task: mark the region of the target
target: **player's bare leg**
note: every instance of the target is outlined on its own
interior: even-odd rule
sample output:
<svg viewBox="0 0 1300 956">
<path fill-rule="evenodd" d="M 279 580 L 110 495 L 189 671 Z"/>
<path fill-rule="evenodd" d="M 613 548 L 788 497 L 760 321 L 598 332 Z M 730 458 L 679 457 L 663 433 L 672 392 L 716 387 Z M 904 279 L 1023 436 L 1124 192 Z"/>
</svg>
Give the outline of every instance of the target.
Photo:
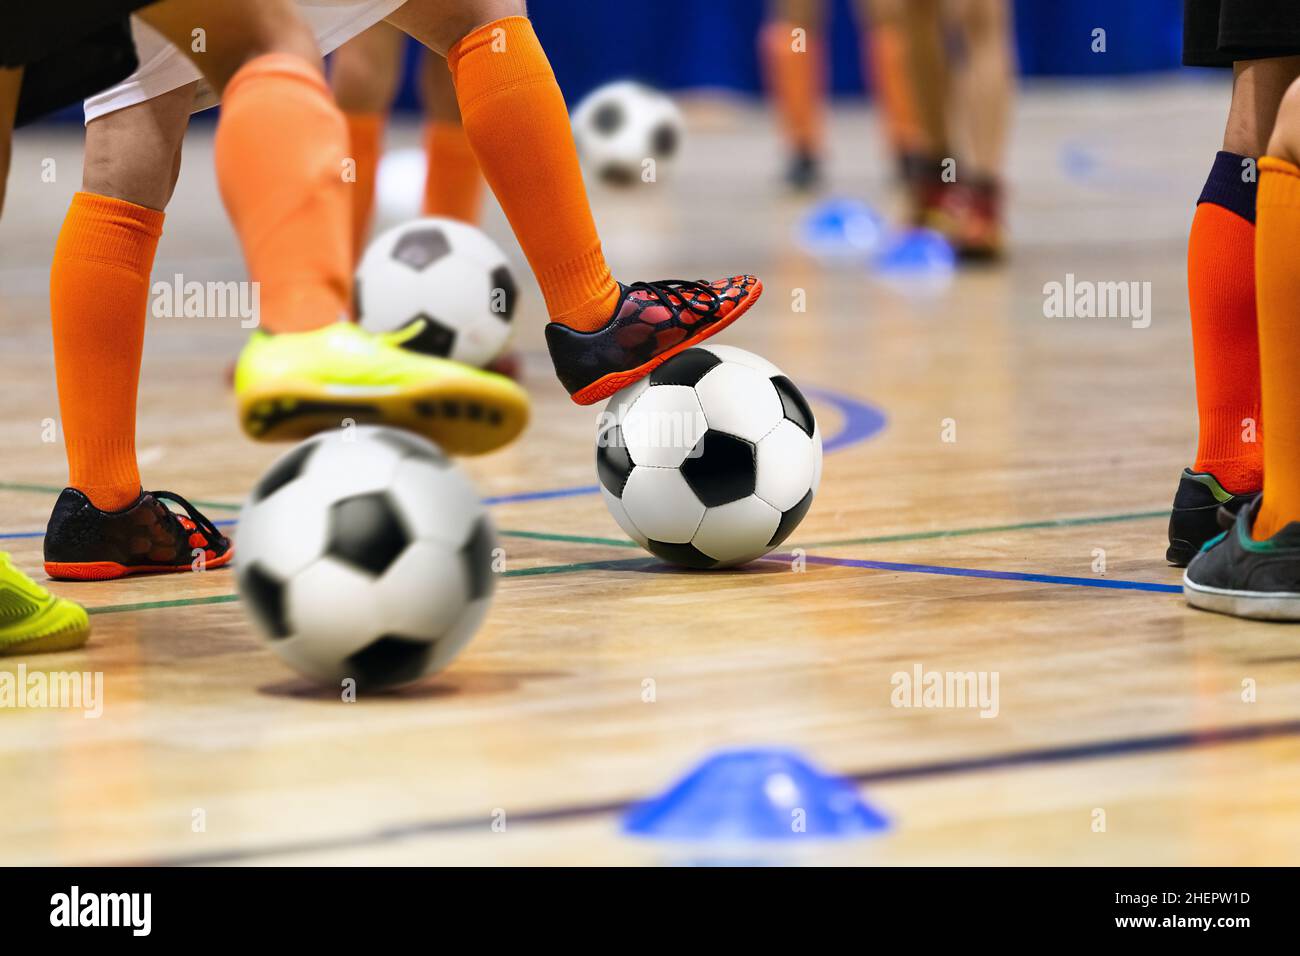
<svg viewBox="0 0 1300 956">
<path fill-rule="evenodd" d="M 21 88 L 23 69 L 0 69 L 0 212 L 3 211 L 4 202 L 11 157 L 13 127 Z"/>
<path fill-rule="evenodd" d="M 1300 415 L 1294 397 L 1294 383 L 1300 362 L 1300 281 L 1295 265 L 1295 248 L 1300 239 L 1300 79 L 1292 81 L 1282 96 L 1268 136 L 1267 153 L 1259 159 L 1254 236 L 1254 278 L 1259 364 L 1259 411 L 1263 425 L 1263 494 L 1244 498 L 1227 533 L 1207 543 L 1191 561 L 1184 576 L 1184 593 L 1191 606 L 1249 618 L 1300 621 Z M 1230 120 L 1225 140 L 1243 146 L 1256 144 L 1269 125 L 1265 113 L 1284 71 L 1293 65 L 1277 63 L 1260 71 L 1257 63 L 1248 82 L 1243 82 L 1243 69 L 1236 69 L 1233 100 L 1242 99 Z M 1201 383 L 1202 355 L 1197 351 L 1198 390 Z"/>
<path fill-rule="evenodd" d="M 355 163 L 355 178 L 349 182 L 352 205 L 352 244 L 354 261 L 359 260 L 370 230 L 378 167 L 389 113 L 400 83 L 403 52 L 406 41 L 404 34 L 389 24 L 381 22 L 371 27 L 340 47 L 332 56 L 330 83 L 347 124 L 352 159 Z"/>
<path fill-rule="evenodd" d="M 858 0 L 857 7 L 864 37 L 863 56 L 870 64 L 870 81 L 877 106 L 882 115 L 885 131 L 896 161 L 900 180 L 909 186 L 927 168 L 932 149 L 926 138 L 917 113 L 916 97 L 907 60 L 905 0 Z"/>
<path fill-rule="evenodd" d="M 1208 541 L 1220 534 L 1220 512 L 1235 514 L 1257 495 L 1264 482 L 1264 424 L 1261 408 L 1259 333 L 1256 304 L 1256 161 L 1266 152 L 1285 91 L 1300 72 L 1300 56 L 1236 62 L 1234 68 L 1233 89 L 1221 150 L 1215 157 L 1196 205 L 1187 244 L 1188 300 L 1195 369 L 1198 436 L 1195 459 L 1180 475 L 1168 527 L 1167 561 L 1185 567 Z M 1253 421 L 1254 429 L 1242 425 Z"/>
<path fill-rule="evenodd" d="M 443 216 L 476 224 L 481 216 L 483 180 L 475 155 L 464 130 L 454 85 L 445 60 L 431 52 L 425 52 L 420 67 L 420 88 L 426 116 L 424 142 L 428 161 L 423 206 L 424 215 Z"/>
<path fill-rule="evenodd" d="M 790 157 L 785 179 L 791 187 L 800 190 L 812 189 L 821 181 L 825 150 L 825 129 L 827 70 L 824 32 L 826 0 L 770 0 L 771 15 L 760 36 L 760 53 L 765 82 L 774 105 Z"/>
<path fill-rule="evenodd" d="M 953 211 L 957 222 L 957 250 L 974 259 L 1000 256 L 1003 244 L 1002 227 L 1003 184 L 1008 133 L 1014 93 L 1015 60 L 1011 40 L 1010 14 L 1008 0 L 954 0 L 953 19 L 962 41 L 964 55 L 954 78 L 961 92 L 960 110 L 950 111 L 949 122 L 961 123 L 967 169 L 957 171 L 957 182 L 963 185 L 964 203 Z"/>
</svg>

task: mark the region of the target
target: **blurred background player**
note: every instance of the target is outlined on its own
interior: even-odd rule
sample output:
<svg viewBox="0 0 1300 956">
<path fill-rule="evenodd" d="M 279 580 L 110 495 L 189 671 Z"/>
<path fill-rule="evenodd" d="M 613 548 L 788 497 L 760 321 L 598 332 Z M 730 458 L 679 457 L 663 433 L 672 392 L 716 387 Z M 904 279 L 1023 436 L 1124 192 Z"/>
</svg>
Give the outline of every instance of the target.
<svg viewBox="0 0 1300 956">
<path fill-rule="evenodd" d="M 785 180 L 794 189 L 807 190 L 820 186 L 826 149 L 825 130 L 828 73 L 826 32 L 829 0 L 771 0 L 769 20 L 760 33 L 760 60 L 766 86 L 775 105 L 781 130 L 790 154 Z M 858 12 L 863 61 L 869 69 L 868 82 L 875 95 L 900 178 L 907 182 L 928 150 L 916 114 L 906 56 L 903 11 L 904 0 L 855 0 Z"/>
<path fill-rule="evenodd" d="M 1016 71 L 1008 0 L 908 0 L 903 6 L 906 55 L 915 106 L 930 159 L 912 180 L 912 220 L 943 232 L 963 259 L 995 259 L 1003 253 L 1003 174 Z"/>
<path fill-rule="evenodd" d="M 1300 620 L 1300 408 L 1294 396 L 1300 365 L 1300 44 L 1300 9 L 1291 3 L 1230 0 L 1184 0 L 1184 63 L 1233 68 L 1233 89 L 1224 138 L 1198 202 L 1188 246 L 1188 276 L 1199 420 L 1197 462 L 1183 473 L 1171 518 L 1168 559 L 1176 564 L 1191 562 L 1184 576 L 1184 591 L 1191 606 L 1252 618 Z M 1216 517 L 1231 525 L 1219 538 Z"/>
<path fill-rule="evenodd" d="M 110 538 L 82 533 L 75 558 L 60 550 L 79 523 L 105 528 L 143 504 L 134 449 L 135 401 L 150 274 L 165 207 L 173 191 L 188 114 L 226 94 L 215 147 L 221 186 L 242 240 L 251 280 L 261 284 L 262 322 L 240 356 L 235 383 L 242 424 L 255 438 L 296 437 L 352 419 L 384 421 L 422 431 L 452 453 L 484 452 L 514 438 L 527 419 L 527 395 L 503 376 L 402 350 L 402 339 L 420 334 L 418 323 L 396 333 L 370 335 L 349 321 L 354 236 L 352 202 L 344 175 L 351 147 L 339 108 L 321 103 L 317 44 L 344 41 L 384 16 L 433 51 L 447 56 L 467 138 L 533 269 L 551 316 L 545 335 L 559 379 L 578 404 L 592 404 L 648 374 L 666 359 L 727 326 L 757 301 L 763 287 L 752 275 L 708 281 L 615 282 L 605 261 L 583 184 L 564 100 L 520 0 L 362 0 L 320 8 L 304 7 L 317 27 L 296 32 L 300 59 L 279 55 L 263 72 L 285 80 L 271 106 L 244 93 L 229 45 L 244 32 L 242 4 L 203 4 L 209 37 L 208 53 L 185 55 L 204 68 L 205 85 L 175 49 L 144 32 L 137 37 L 143 65 L 135 76 L 87 102 L 86 187 L 69 209 L 50 277 L 59 391 L 69 452 L 70 485 L 57 504 L 46 539 L 47 571 L 57 577 L 111 576 L 131 569 L 112 554 L 90 554 Z M 188 37 L 195 18 L 161 14 L 174 0 L 144 18 L 164 38 Z M 227 72 L 208 75 L 218 26 Z M 288 0 L 257 7 L 299 23 Z M 186 505 L 199 531 L 211 536 L 211 524 Z M 140 570 L 180 569 L 170 561 L 138 564 Z"/>
<path fill-rule="evenodd" d="M 374 25 L 343 45 L 333 54 L 330 66 L 331 85 L 346 119 L 356 167 L 356 180 L 353 192 L 354 259 L 359 259 L 370 231 L 378 171 L 389 114 L 400 87 L 407 36 L 387 22 Z M 419 71 L 421 96 L 425 112 L 423 142 L 427 165 L 421 212 L 427 216 L 442 216 L 477 225 L 481 215 L 483 178 L 463 127 L 450 73 L 443 58 L 421 49 Z"/>
<path fill-rule="evenodd" d="M 996 259 L 1003 249 L 1002 178 L 1014 87 L 1015 68 L 1009 0 L 858 0 L 863 47 L 898 172 L 908 191 L 908 221 L 943 232 L 963 259 Z M 763 29 L 762 44 L 764 69 L 792 155 L 786 179 L 798 189 L 817 184 L 824 152 L 826 84 L 825 0 L 774 0 L 772 21 Z"/>
</svg>

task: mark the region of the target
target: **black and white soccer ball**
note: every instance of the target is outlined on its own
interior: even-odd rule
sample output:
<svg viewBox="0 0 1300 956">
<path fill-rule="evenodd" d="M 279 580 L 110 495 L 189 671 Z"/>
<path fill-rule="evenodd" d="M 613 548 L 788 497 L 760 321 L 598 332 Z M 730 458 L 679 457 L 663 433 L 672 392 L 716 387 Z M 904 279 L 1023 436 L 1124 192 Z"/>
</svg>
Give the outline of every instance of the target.
<svg viewBox="0 0 1300 956">
<path fill-rule="evenodd" d="M 357 270 L 355 298 L 358 321 L 370 332 L 385 332 L 404 329 L 423 319 L 423 332 L 403 344 L 411 350 L 480 367 L 488 365 L 503 352 L 511 337 L 518 294 L 515 278 L 502 250 L 485 234 L 471 225 L 443 217 L 428 217 L 401 224 L 381 234 L 368 247 Z"/>
<path fill-rule="evenodd" d="M 754 560 L 781 544 L 803 520 L 819 487 L 822 465 L 822 440 L 814 415 L 800 391 L 776 366 L 756 355 L 732 346 L 704 345 L 682 351 L 646 377 L 612 396 L 598 424 L 596 464 L 604 500 L 615 520 L 632 539 L 663 560 L 693 568 L 723 568 Z"/>
<path fill-rule="evenodd" d="M 469 479 L 435 445 L 410 433 L 384 427 L 350 426 L 308 439 L 281 457 L 257 484 L 240 515 L 236 560 L 238 587 L 249 615 L 279 657 L 309 678 L 333 685 L 352 677 L 361 688 L 405 684 L 442 669 L 464 648 L 485 618 L 494 590 L 495 528 Z"/>
<path fill-rule="evenodd" d="M 585 97 L 574 111 L 572 121 L 575 139 L 581 159 L 592 175 L 612 185 L 629 186 L 640 182 L 656 180 L 678 155 L 684 135 L 685 125 L 680 110 L 670 97 L 646 85 L 632 81 L 619 81 L 602 86 Z"/>
</svg>

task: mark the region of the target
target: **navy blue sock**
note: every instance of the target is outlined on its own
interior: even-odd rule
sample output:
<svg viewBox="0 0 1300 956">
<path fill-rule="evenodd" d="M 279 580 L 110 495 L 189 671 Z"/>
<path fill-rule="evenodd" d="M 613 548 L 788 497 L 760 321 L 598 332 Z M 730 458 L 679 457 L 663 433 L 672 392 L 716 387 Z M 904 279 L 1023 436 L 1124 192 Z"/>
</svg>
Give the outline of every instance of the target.
<svg viewBox="0 0 1300 956">
<path fill-rule="evenodd" d="M 1255 219 L 1257 184 L 1257 171 L 1254 159 L 1225 151 L 1218 151 L 1197 203 L 1211 202 L 1232 211 L 1254 225 Z"/>
</svg>

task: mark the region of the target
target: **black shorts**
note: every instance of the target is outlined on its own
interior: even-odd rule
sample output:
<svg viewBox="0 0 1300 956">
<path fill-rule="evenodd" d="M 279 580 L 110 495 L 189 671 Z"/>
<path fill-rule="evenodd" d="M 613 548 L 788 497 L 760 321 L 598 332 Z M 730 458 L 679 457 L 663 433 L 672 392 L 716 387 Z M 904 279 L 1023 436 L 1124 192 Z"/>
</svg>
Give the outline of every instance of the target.
<svg viewBox="0 0 1300 956">
<path fill-rule="evenodd" d="M 1285 56 L 1300 55 L 1300 0 L 1184 0 L 1184 20 L 1183 65 L 1194 66 L 1229 67 L 1236 61 Z"/>
<path fill-rule="evenodd" d="M 24 71 L 15 124 L 19 126 L 115 84 L 130 75 L 139 66 L 129 26 L 129 13 L 156 1 L 152 0 L 5 0 L 7 9 L 0 13 L 0 68 L 24 67 Z"/>
</svg>

